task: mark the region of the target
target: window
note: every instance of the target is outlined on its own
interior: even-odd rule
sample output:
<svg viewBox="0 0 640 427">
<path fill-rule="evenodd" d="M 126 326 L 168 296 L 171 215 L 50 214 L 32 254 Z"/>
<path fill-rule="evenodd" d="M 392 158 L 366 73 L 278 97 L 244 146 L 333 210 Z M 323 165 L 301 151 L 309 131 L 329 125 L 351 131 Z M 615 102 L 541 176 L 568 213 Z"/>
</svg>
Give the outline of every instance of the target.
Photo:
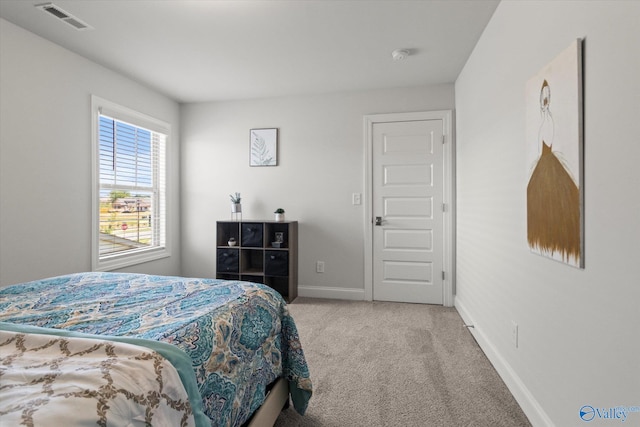
<svg viewBox="0 0 640 427">
<path fill-rule="evenodd" d="M 169 256 L 167 241 L 166 150 L 170 128 L 168 124 L 94 96 L 92 100 L 94 169 L 93 226 L 93 270 L 110 270 Z"/>
</svg>

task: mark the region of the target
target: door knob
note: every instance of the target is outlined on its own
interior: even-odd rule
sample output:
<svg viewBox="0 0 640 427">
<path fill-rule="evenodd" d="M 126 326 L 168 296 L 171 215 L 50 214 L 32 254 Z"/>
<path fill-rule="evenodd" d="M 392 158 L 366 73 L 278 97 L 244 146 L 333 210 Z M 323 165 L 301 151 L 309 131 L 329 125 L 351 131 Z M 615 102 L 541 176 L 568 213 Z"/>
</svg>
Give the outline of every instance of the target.
<svg viewBox="0 0 640 427">
<path fill-rule="evenodd" d="M 377 226 L 381 226 L 382 224 L 382 217 L 378 216 L 376 217 L 375 218 L 375 225 Z"/>
</svg>

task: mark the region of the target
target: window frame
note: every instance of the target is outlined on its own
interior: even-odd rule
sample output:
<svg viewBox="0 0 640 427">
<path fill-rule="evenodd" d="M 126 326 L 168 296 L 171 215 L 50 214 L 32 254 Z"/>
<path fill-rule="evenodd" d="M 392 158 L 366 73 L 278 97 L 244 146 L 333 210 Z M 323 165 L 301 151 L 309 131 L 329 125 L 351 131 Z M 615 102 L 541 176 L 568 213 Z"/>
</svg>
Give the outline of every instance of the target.
<svg viewBox="0 0 640 427">
<path fill-rule="evenodd" d="M 99 97 L 92 94 L 91 98 L 92 160 L 92 228 L 91 232 L 92 240 L 92 271 L 109 271 L 139 264 L 164 258 L 171 256 L 170 244 L 172 235 L 170 224 L 170 215 L 169 166 L 170 160 L 169 152 L 171 133 L 171 124 Z M 164 228 L 164 246 L 157 247 L 142 248 L 119 253 L 101 256 L 100 251 L 100 143 L 99 132 L 101 115 L 161 134 L 165 134 L 165 158 L 164 171 L 158 171 L 165 176 L 157 178 L 164 182 L 164 218 L 159 218 L 160 226 Z"/>
</svg>

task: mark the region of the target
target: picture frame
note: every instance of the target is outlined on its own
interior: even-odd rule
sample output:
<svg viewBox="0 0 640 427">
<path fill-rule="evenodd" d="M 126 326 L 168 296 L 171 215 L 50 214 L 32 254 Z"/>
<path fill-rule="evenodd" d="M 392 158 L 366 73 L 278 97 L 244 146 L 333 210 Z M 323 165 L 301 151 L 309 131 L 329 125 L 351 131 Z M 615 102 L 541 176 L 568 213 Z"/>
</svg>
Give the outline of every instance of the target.
<svg viewBox="0 0 640 427">
<path fill-rule="evenodd" d="M 259 128 L 259 129 L 250 129 L 250 166 L 278 166 L 278 128 Z"/>
<path fill-rule="evenodd" d="M 584 268 L 584 151 L 583 120 L 582 39 L 576 39 L 570 46 L 559 54 L 527 82 L 526 91 L 527 136 L 526 149 L 528 181 L 527 188 L 527 238 L 531 252 L 579 268 Z"/>
</svg>

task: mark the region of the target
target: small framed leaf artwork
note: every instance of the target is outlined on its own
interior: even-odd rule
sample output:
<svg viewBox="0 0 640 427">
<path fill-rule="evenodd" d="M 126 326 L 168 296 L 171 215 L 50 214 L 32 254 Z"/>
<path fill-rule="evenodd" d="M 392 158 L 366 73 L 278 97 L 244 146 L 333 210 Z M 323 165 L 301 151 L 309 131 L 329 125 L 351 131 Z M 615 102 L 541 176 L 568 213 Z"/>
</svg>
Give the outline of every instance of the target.
<svg viewBox="0 0 640 427">
<path fill-rule="evenodd" d="M 277 166 L 277 162 L 278 128 L 267 128 L 263 129 L 250 129 L 250 166 Z"/>
</svg>

